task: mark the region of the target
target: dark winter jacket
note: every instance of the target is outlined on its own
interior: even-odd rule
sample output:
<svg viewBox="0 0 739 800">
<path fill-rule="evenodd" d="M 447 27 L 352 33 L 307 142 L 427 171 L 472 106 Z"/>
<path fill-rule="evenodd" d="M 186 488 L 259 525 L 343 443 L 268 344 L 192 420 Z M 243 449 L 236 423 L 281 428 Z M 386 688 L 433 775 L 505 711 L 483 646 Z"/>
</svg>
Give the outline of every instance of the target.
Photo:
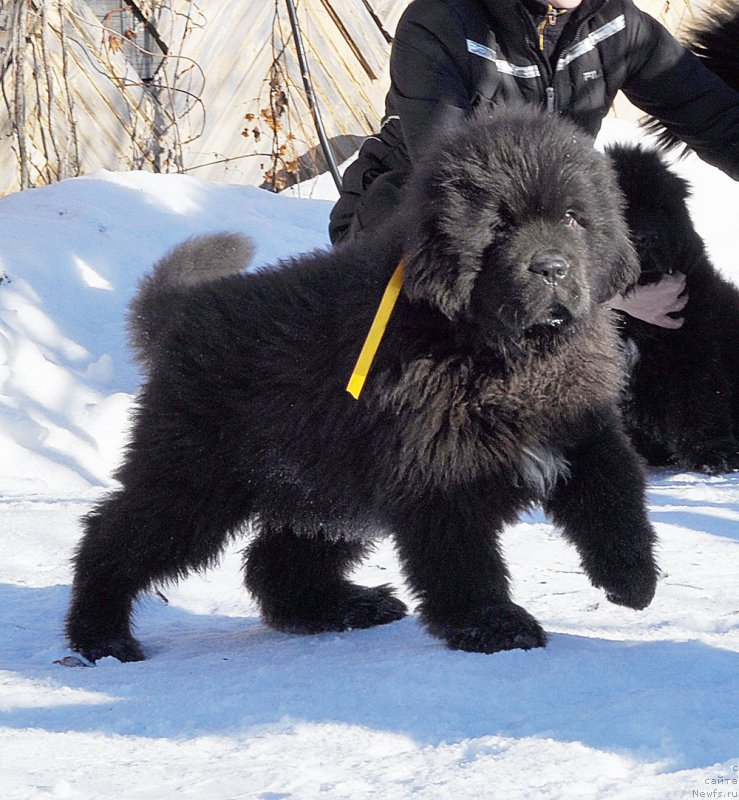
<svg viewBox="0 0 739 800">
<path fill-rule="evenodd" d="M 400 19 L 392 49 L 390 67 L 391 87 L 386 99 L 386 113 L 379 133 L 365 141 L 356 162 L 345 171 L 342 195 L 331 214 L 330 234 L 333 242 L 376 224 L 399 201 L 400 191 L 412 163 L 423 157 L 432 134 L 479 108 L 494 111 L 502 106 L 525 102 L 570 117 L 595 137 L 619 89 L 640 109 L 652 115 L 709 162 L 739 180 L 739 94 L 727 86 L 678 43 L 654 18 L 636 8 L 631 0 L 586 0 L 571 14 L 549 60 L 540 48 L 540 19 L 536 0 L 413 0 Z"/>
</svg>

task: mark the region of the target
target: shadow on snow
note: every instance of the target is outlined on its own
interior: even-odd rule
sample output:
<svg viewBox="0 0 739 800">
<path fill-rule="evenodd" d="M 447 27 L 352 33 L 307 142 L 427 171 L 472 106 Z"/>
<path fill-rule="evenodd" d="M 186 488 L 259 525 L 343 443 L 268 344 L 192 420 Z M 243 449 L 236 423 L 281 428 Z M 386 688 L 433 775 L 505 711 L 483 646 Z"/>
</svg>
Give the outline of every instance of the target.
<svg viewBox="0 0 739 800">
<path fill-rule="evenodd" d="M 694 642 L 611 641 L 554 633 L 546 650 L 502 653 L 491 656 L 449 651 L 426 634 L 413 618 L 372 630 L 304 637 L 270 631 L 256 619 L 195 614 L 145 599 L 138 612 L 139 632 L 149 661 L 125 665 L 107 658 L 94 669 L 66 669 L 51 662 L 65 653 L 60 632 L 69 589 L 61 586 L 39 589 L 2 585 L 0 589 L 0 619 L 5 641 L 0 650 L 5 667 L 36 686 L 40 699 L 6 703 L 0 725 L 60 732 L 91 732 L 159 738 L 246 734 L 254 727 L 300 722 L 349 724 L 406 734 L 421 744 L 435 745 L 487 736 L 540 737 L 579 742 L 594 748 L 667 762 L 671 769 L 697 768 L 736 757 L 733 712 L 739 704 L 739 654 Z M 86 691 L 84 702 L 75 700 L 76 691 Z"/>
</svg>

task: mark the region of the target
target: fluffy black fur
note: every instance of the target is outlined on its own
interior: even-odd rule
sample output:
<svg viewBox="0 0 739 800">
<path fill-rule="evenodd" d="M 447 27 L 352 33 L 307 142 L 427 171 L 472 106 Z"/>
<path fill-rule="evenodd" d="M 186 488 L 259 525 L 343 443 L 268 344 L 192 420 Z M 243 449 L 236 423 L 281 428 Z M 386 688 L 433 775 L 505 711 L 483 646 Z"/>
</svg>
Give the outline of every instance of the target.
<svg viewBox="0 0 739 800">
<path fill-rule="evenodd" d="M 704 62 L 709 68 L 730 86 L 739 89 L 739 59 L 737 55 L 737 44 L 739 40 L 739 7 L 736 0 L 713 0 L 713 4 L 701 10 L 701 17 L 693 24 L 689 26 L 684 37 L 685 42 Z"/>
<path fill-rule="evenodd" d="M 586 136 L 564 121 L 527 111 L 466 124 L 447 139 L 411 183 L 405 209 L 381 236 L 298 258 L 261 272 L 218 277 L 242 267 L 241 240 L 227 236 L 192 240 L 165 258 L 144 282 L 131 310 L 134 342 L 149 375 L 140 395 L 131 442 L 118 476 L 122 485 L 89 514 L 76 556 L 73 594 L 66 629 L 71 646 L 93 660 L 109 654 L 125 661 L 144 657 L 129 627 L 133 599 L 155 582 L 176 578 L 215 562 L 226 540 L 250 521 L 255 532 L 244 558 L 245 581 L 269 625 L 302 634 L 365 627 L 397 620 L 407 612 L 388 586 L 368 588 L 351 584 L 348 574 L 380 533 L 391 534 L 428 630 L 454 648 L 483 652 L 544 646 L 545 634 L 537 620 L 510 600 L 507 571 L 497 542 L 502 528 L 531 504 L 542 503 L 580 553 L 585 573 L 613 602 L 639 609 L 649 604 L 655 590 L 654 535 L 645 512 L 642 470 L 621 423 L 616 403 L 623 384 L 618 335 L 603 301 L 638 278 L 638 264 L 628 239 L 613 171 Z M 404 288 L 359 401 L 344 390 L 387 281 L 401 256 L 407 265 Z"/>
<path fill-rule="evenodd" d="M 689 301 L 681 315 L 686 319 L 682 328 L 673 330 L 650 325 L 625 315 L 623 332 L 632 361 L 629 391 L 623 404 L 627 426 L 638 451 L 654 466 L 672 465 L 716 474 L 739 466 L 739 289 L 718 274 L 706 254 L 704 243 L 694 229 L 686 203 L 689 193 L 688 183 L 670 171 L 656 152 L 637 147 L 619 146 L 608 149 L 617 171 L 619 183 L 627 201 L 627 219 L 641 265 L 640 284 L 655 282 L 665 273 L 679 271 L 686 275 Z"/>
<path fill-rule="evenodd" d="M 732 88 L 739 90 L 739 56 L 736 50 L 739 46 L 739 3 L 735 0 L 714 0 L 711 5 L 702 9 L 699 17 L 685 27 L 680 36 L 682 43 L 700 58 L 706 66 Z M 658 144 L 664 149 L 681 148 L 684 155 L 690 152 L 690 148 L 665 129 L 658 120 L 649 117 L 643 127 L 649 132 L 657 136 Z"/>
</svg>

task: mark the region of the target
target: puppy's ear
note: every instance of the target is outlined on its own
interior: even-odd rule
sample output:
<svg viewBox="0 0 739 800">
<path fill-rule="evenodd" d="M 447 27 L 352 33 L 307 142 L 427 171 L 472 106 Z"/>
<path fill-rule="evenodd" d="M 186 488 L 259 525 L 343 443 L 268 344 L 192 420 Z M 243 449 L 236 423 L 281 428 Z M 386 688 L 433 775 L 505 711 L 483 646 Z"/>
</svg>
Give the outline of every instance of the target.
<svg viewBox="0 0 739 800">
<path fill-rule="evenodd" d="M 404 291 L 407 297 L 413 301 L 427 303 L 436 308 L 449 319 L 457 319 L 468 309 L 477 270 L 472 264 L 465 266 L 465 254 L 437 232 L 436 237 L 426 237 L 408 252 L 405 257 L 405 270 Z"/>
<path fill-rule="evenodd" d="M 485 242 L 476 231 L 469 201 L 469 186 L 473 184 L 466 172 L 450 174 L 451 169 L 445 162 L 434 171 L 427 172 L 422 181 L 417 181 L 418 191 L 413 195 L 415 204 L 415 219 L 405 249 L 405 292 L 409 299 L 427 303 L 439 310 L 449 319 L 457 319 L 468 309 L 475 279 L 479 270 L 480 252 Z"/>
<path fill-rule="evenodd" d="M 625 226 L 616 226 L 608 247 L 601 251 L 606 255 L 602 267 L 602 278 L 595 287 L 595 300 L 599 303 L 606 302 L 628 287 L 636 283 L 640 275 L 640 265 L 638 257 L 628 237 Z"/>
<path fill-rule="evenodd" d="M 626 288 L 636 283 L 639 278 L 641 270 L 638 254 L 632 245 L 625 214 L 626 206 L 626 199 L 618 184 L 616 172 L 608 161 L 604 160 L 603 169 L 591 172 L 592 195 L 596 200 L 598 209 L 593 219 L 591 247 L 594 255 L 600 262 L 597 268 L 601 279 L 594 288 L 594 299 L 600 303 L 605 302 Z"/>
</svg>

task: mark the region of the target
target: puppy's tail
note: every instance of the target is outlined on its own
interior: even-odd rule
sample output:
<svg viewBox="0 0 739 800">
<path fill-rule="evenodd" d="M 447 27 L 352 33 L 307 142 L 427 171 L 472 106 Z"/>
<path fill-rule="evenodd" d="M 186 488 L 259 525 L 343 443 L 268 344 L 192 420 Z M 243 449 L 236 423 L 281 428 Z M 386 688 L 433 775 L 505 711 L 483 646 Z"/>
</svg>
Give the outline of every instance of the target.
<svg viewBox="0 0 739 800">
<path fill-rule="evenodd" d="M 176 322 L 177 313 L 189 289 L 239 272 L 249 264 L 254 254 L 254 245 L 250 239 L 238 233 L 219 233 L 192 237 L 178 245 L 156 264 L 150 274 L 144 277 L 130 305 L 128 321 L 131 344 L 142 366 L 148 367 L 154 349 Z"/>
<path fill-rule="evenodd" d="M 151 274 L 145 277 L 141 285 L 136 300 L 145 304 L 150 294 L 160 294 L 164 291 L 184 289 L 221 278 L 240 271 L 250 262 L 254 252 L 254 246 L 250 239 L 240 234 L 225 232 L 191 237 L 177 246 L 156 264 Z"/>
</svg>

